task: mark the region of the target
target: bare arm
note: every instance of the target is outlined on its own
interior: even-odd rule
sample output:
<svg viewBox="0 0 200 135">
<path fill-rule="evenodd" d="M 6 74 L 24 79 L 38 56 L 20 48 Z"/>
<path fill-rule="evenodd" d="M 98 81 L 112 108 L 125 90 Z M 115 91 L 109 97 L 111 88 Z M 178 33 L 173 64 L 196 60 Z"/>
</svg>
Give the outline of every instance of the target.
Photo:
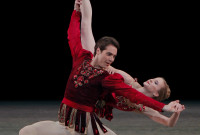
<svg viewBox="0 0 200 135">
<path fill-rule="evenodd" d="M 142 87 L 134 78 L 124 71 L 117 69 L 111 66 L 109 66 L 106 70 L 111 74 L 117 73 L 121 75 L 124 79 L 124 83 L 125 83 L 132 86 L 132 87 L 137 89 L 138 88 Z"/>
<path fill-rule="evenodd" d="M 81 40 L 83 48 L 93 53 L 94 53 L 95 40 L 94 39 L 92 29 L 92 9 L 91 4 L 89 0 L 81 0 L 82 2 L 80 9 L 81 8 L 82 19 L 81 22 Z"/>
<path fill-rule="evenodd" d="M 167 117 L 161 114 L 157 111 L 151 108 L 147 107 L 145 107 L 145 110 L 141 112 L 142 111 L 137 111 L 137 110 L 135 111 L 141 113 L 147 116 L 154 121 L 163 125 L 166 126 L 172 127 L 175 126 L 179 118 L 180 114 L 180 111 L 181 113 L 184 109 L 185 111 L 185 109 L 184 105 L 179 104 L 179 100 L 177 100 L 170 103 L 174 103 L 176 104 L 176 108 L 177 112 L 175 112 L 170 116 L 172 117 Z"/>
<path fill-rule="evenodd" d="M 145 107 L 145 111 L 141 113 L 143 113 L 144 114 L 154 121 L 163 125 L 166 126 L 172 127 L 175 126 L 178 120 L 180 115 L 180 110 L 179 112 L 175 112 L 170 116 L 172 117 L 167 117 L 159 113 L 159 112 L 148 107 Z"/>
</svg>

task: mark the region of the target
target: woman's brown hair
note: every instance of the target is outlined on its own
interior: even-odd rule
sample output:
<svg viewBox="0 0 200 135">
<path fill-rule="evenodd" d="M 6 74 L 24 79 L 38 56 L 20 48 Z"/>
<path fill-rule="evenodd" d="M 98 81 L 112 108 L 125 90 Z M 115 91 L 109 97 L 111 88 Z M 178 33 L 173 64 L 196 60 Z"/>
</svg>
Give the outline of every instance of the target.
<svg viewBox="0 0 200 135">
<path fill-rule="evenodd" d="M 159 96 L 158 97 L 154 97 L 152 98 L 158 101 L 162 101 L 169 98 L 171 93 L 171 91 L 168 84 L 167 84 L 166 80 L 162 77 L 159 77 L 163 79 L 164 83 L 164 87 L 161 88 L 158 92 Z"/>
</svg>

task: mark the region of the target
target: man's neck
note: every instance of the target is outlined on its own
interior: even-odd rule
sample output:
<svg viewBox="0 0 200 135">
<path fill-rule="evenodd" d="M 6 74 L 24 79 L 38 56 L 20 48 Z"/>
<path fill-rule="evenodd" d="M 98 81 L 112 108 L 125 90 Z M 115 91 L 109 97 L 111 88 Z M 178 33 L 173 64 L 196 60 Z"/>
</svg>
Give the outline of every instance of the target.
<svg viewBox="0 0 200 135">
<path fill-rule="evenodd" d="M 102 67 L 98 64 L 97 59 L 93 58 L 90 64 L 95 68 L 102 69 L 104 68 Z"/>
</svg>

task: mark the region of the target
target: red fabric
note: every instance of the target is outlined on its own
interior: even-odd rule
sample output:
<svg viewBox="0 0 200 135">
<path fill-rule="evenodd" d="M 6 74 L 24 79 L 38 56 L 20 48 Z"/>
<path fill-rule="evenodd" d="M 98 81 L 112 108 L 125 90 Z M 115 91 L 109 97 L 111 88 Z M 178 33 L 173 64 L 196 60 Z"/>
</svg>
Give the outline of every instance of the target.
<svg viewBox="0 0 200 135">
<path fill-rule="evenodd" d="M 130 86 L 124 83 L 124 81 L 123 77 L 119 74 L 115 73 L 117 74 L 110 75 L 105 78 L 102 83 L 103 84 L 103 88 L 107 89 L 108 91 L 112 91 L 114 93 L 119 96 L 122 96 L 128 99 L 133 103 L 140 104 L 144 104 L 142 105 L 147 106 L 156 110 L 160 112 L 162 112 L 162 108 L 163 108 L 165 104 L 157 101 L 151 98 L 146 96 L 142 93 L 134 89 Z"/>
<path fill-rule="evenodd" d="M 90 61 L 92 60 L 93 56 L 91 52 L 84 49 L 82 47 L 80 36 L 80 12 L 78 12 L 74 10 L 72 14 L 70 24 L 68 30 L 68 36 L 69 44 L 73 60 L 73 65 L 72 70 L 67 83 L 65 92 L 64 97 L 69 100 L 78 104 L 84 105 L 87 106 L 94 107 L 98 99 L 102 92 L 101 80 L 107 76 L 108 74 L 107 72 L 100 70 L 96 69 L 90 65 Z"/>
<path fill-rule="evenodd" d="M 90 52 L 82 48 L 81 40 L 80 35 L 81 35 L 80 32 L 80 19 L 81 13 L 75 10 L 74 10 L 72 14 L 71 19 L 68 30 L 68 42 L 70 47 L 71 53 L 73 60 L 73 67 L 75 67 L 78 63 L 79 65 L 82 60 L 83 62 L 83 59 L 91 59 L 93 56 L 94 55 Z"/>
<path fill-rule="evenodd" d="M 66 104 L 67 105 L 76 109 L 77 109 L 87 112 L 93 112 L 93 107 L 86 106 L 84 105 L 78 104 L 65 98 L 63 98 L 62 103 Z"/>
</svg>

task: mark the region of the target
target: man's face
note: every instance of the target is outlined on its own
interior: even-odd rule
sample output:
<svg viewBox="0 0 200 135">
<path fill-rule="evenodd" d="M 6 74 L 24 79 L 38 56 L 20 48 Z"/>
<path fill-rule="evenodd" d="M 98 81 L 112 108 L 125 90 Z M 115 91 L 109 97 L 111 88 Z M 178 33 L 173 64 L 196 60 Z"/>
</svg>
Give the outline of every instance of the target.
<svg viewBox="0 0 200 135">
<path fill-rule="evenodd" d="M 99 49 L 97 53 L 98 55 L 98 63 L 100 67 L 105 68 L 106 68 L 111 65 L 114 61 L 117 54 L 117 49 L 116 47 L 112 45 L 108 45 L 105 50 L 101 51 L 100 51 L 99 47 L 98 49 Z"/>
</svg>

